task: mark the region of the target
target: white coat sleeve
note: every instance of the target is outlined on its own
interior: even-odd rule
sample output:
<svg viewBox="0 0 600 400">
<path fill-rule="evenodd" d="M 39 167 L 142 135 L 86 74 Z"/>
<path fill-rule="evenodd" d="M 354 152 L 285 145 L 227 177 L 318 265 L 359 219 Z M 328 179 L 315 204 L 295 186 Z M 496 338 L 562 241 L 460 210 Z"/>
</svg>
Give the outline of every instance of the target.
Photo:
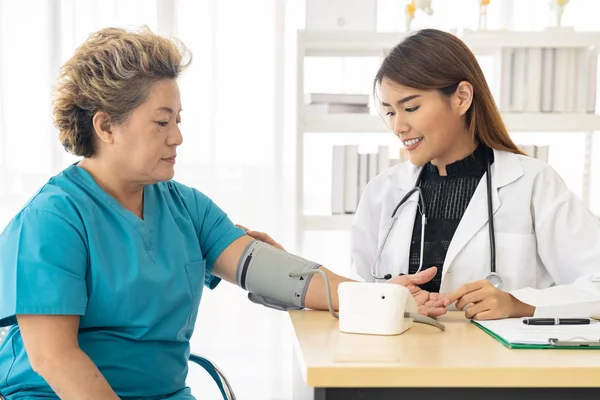
<svg viewBox="0 0 600 400">
<path fill-rule="evenodd" d="M 362 280 L 368 282 L 375 282 L 371 274 L 371 266 L 376 256 L 378 239 L 378 218 L 376 218 L 375 205 L 371 202 L 375 193 L 374 182 L 370 182 L 365 188 L 362 195 L 354 218 L 351 227 L 351 247 L 352 269 L 352 277 L 358 280 Z"/>
<path fill-rule="evenodd" d="M 565 286 L 538 290 L 527 288 L 510 292 L 522 302 L 536 306 L 556 304 L 571 299 L 587 299 L 591 301 L 600 300 L 600 221 L 567 187 L 561 177 L 548 165 L 536 175 L 533 187 L 531 210 L 533 219 L 539 257 L 556 284 Z M 555 298 L 560 293 L 562 299 Z"/>
</svg>

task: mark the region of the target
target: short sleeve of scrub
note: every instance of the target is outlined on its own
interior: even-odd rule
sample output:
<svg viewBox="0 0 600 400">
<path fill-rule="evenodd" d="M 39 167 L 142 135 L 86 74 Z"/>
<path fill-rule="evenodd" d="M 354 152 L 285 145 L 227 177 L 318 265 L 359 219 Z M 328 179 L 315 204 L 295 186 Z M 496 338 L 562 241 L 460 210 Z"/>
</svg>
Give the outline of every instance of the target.
<svg viewBox="0 0 600 400">
<path fill-rule="evenodd" d="M 199 241 L 206 263 L 205 285 L 213 290 L 221 280 L 211 274 L 215 262 L 222 252 L 234 241 L 245 234 L 243 230 L 236 227 L 223 210 L 215 204 L 212 200 L 202 193 L 195 189 L 190 188 L 190 194 L 195 205 L 196 216 L 195 221 Z"/>
<path fill-rule="evenodd" d="M 16 324 L 16 315 L 21 314 L 71 315 L 85 315 L 87 300 L 86 280 L 87 260 L 87 252 L 85 243 L 78 230 L 61 216 L 52 212 L 26 207 L 17 217 L 12 220 L 0 237 L 0 262 L 3 272 L 0 282 L 0 326 L 4 326 Z"/>
</svg>

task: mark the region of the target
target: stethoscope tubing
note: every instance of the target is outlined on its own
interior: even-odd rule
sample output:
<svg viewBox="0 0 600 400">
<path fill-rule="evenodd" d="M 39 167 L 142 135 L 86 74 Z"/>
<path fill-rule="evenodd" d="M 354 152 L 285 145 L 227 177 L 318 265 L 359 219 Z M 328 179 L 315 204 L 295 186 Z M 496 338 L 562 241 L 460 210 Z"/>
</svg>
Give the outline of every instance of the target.
<svg viewBox="0 0 600 400">
<path fill-rule="evenodd" d="M 371 266 L 371 275 L 376 279 L 391 279 L 391 274 L 387 274 L 383 277 L 378 276 L 376 269 L 380 256 L 397 219 L 397 213 L 401 206 L 416 192 L 420 195 L 416 204 L 421 207 L 422 223 L 421 231 L 420 264 L 417 272 L 421 271 L 423 265 L 424 239 L 424 228 L 427 220 L 426 213 L 426 205 L 420 187 L 420 185 L 425 168 L 423 167 L 419 173 L 414 186 L 408 193 L 406 193 L 394 209 L 391 215 L 390 223 L 387 231 L 378 249 L 375 260 Z M 489 236 L 490 244 L 490 273 L 485 277 L 492 282 L 492 276 L 497 283 L 493 285 L 499 289 L 502 287 L 502 280 L 496 271 L 496 248 L 493 217 L 492 196 L 491 164 L 489 159 L 487 163 L 486 176 L 487 202 Z"/>
</svg>

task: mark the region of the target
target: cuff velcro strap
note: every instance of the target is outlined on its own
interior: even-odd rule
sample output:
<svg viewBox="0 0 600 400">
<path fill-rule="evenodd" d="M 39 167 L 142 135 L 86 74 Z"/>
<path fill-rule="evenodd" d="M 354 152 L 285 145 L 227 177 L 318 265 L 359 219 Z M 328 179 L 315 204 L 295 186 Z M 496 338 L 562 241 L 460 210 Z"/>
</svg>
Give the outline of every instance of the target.
<svg viewBox="0 0 600 400">
<path fill-rule="evenodd" d="M 318 268 L 319 264 L 285 252 L 259 241 L 252 241 L 246 248 L 240 260 L 236 273 L 236 280 L 239 286 L 250 292 L 249 298 L 254 302 L 278 309 L 283 310 L 304 308 L 306 293 L 312 275 L 291 278 L 290 274 L 298 274 Z"/>
</svg>

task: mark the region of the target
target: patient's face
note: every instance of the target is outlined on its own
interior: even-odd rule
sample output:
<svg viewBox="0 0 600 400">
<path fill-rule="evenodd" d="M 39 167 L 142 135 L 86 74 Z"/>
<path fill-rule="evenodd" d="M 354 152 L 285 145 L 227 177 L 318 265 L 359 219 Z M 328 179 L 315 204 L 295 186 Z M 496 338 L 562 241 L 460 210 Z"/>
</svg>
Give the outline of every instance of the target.
<svg viewBox="0 0 600 400">
<path fill-rule="evenodd" d="M 174 79 L 165 79 L 155 82 L 150 89 L 147 100 L 135 109 L 127 120 L 122 124 L 112 128 L 113 138 L 113 143 L 110 150 L 111 158 L 120 174 L 127 179 L 145 184 L 168 180 L 173 177 L 176 152 L 177 147 L 182 143 L 182 136 L 178 125 L 181 121 L 181 105 L 179 89 L 177 83 Z"/>
</svg>

